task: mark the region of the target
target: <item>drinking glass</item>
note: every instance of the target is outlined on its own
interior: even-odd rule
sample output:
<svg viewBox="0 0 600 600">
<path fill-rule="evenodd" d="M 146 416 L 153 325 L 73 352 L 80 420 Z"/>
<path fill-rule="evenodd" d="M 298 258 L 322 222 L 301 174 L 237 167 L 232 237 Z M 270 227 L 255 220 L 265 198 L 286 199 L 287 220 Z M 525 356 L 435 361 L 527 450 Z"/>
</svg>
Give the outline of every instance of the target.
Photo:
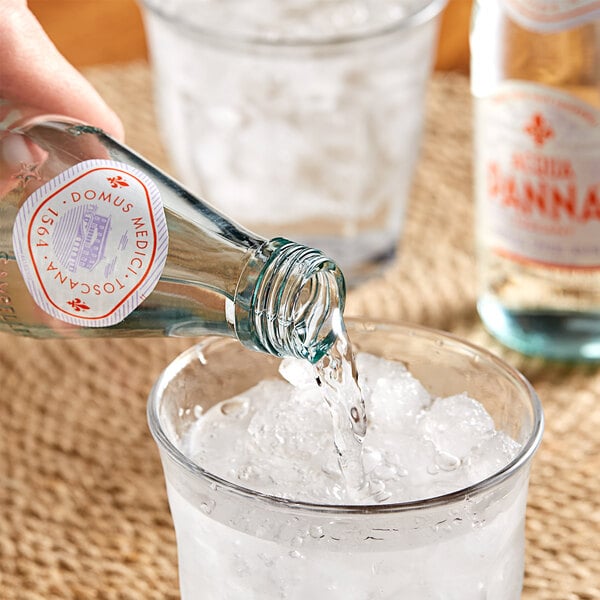
<svg viewBox="0 0 600 600">
<path fill-rule="evenodd" d="M 177 174 L 188 187 L 240 224 L 265 237 L 283 236 L 321 250 L 339 263 L 351 286 L 377 273 L 395 257 L 421 138 L 426 84 L 432 67 L 443 0 L 362 0 L 343 2 L 256 0 L 230 3 L 144 0 L 144 15 L 153 70 L 157 114 L 161 133 Z"/>
<path fill-rule="evenodd" d="M 447 396 L 464 392 L 479 400 L 493 419 L 496 426 L 522 445 L 512 462 L 497 468 L 490 476 L 464 489 L 426 499 L 395 504 L 331 505 L 287 500 L 259 493 L 216 476 L 190 461 L 180 450 L 180 440 L 199 415 L 217 403 L 236 395 L 267 378 L 278 378 L 278 359 L 245 349 L 234 340 L 209 339 L 183 353 L 161 374 L 149 397 L 148 423 L 159 448 L 178 545 L 180 587 L 183 600 L 307 600 L 375 600 L 518 600 L 521 596 L 524 561 L 524 521 L 531 460 L 541 440 L 543 425 L 542 409 L 536 393 L 522 375 L 490 353 L 447 334 L 415 326 L 359 320 L 346 323 L 355 349 L 404 363 L 433 396 Z"/>
</svg>

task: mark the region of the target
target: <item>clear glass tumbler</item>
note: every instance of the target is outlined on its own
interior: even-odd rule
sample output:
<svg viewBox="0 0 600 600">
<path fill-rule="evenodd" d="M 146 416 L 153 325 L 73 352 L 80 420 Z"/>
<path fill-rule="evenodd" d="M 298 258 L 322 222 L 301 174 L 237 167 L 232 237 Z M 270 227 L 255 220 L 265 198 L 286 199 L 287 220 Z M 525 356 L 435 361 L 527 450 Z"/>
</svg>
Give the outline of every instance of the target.
<svg viewBox="0 0 600 600">
<path fill-rule="evenodd" d="M 441 496 L 407 503 L 357 506 L 322 505 L 285 500 L 255 492 L 215 476 L 190 461 L 178 448 L 180 439 L 195 420 L 200 406 L 203 411 L 267 378 L 278 378 L 278 359 L 246 350 L 233 340 L 210 339 L 180 355 L 160 376 L 150 396 L 148 408 L 149 425 L 160 451 L 178 544 L 180 588 L 183 600 L 304 600 L 311 598 L 322 600 L 518 600 L 521 596 L 524 561 L 524 523 L 530 463 L 541 439 L 543 427 L 542 407 L 533 389 L 519 373 L 488 352 L 440 332 L 407 325 L 352 321 L 347 324 L 356 349 L 403 362 L 433 395 L 442 396 L 465 392 L 482 402 L 498 428 L 523 445 L 514 460 L 475 485 Z"/>
<path fill-rule="evenodd" d="M 339 263 L 350 285 L 379 272 L 395 255 L 421 138 L 426 85 L 434 58 L 440 13 L 447 0 L 337 0 L 332 2 L 261 0 L 228 2 L 177 0 L 143 0 L 144 14 L 154 74 L 155 93 L 160 130 L 176 171 L 186 185 L 242 225 L 266 237 L 282 236 L 320 249 Z"/>
</svg>

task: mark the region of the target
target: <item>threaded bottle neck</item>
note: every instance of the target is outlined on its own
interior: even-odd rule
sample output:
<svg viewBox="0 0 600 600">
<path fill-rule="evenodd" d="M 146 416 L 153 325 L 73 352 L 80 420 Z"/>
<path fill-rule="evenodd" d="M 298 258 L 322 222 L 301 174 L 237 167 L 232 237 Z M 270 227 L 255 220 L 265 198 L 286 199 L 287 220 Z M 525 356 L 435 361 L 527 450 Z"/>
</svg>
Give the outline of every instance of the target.
<svg viewBox="0 0 600 600">
<path fill-rule="evenodd" d="M 257 250 L 249 261 L 238 285 L 235 301 L 235 325 L 236 333 L 241 342 L 250 347 L 278 356 L 294 356 L 315 362 L 324 355 L 336 339 L 334 316 L 343 311 L 345 296 L 345 286 L 342 274 L 336 264 L 317 250 L 280 238 L 275 238 Z"/>
</svg>

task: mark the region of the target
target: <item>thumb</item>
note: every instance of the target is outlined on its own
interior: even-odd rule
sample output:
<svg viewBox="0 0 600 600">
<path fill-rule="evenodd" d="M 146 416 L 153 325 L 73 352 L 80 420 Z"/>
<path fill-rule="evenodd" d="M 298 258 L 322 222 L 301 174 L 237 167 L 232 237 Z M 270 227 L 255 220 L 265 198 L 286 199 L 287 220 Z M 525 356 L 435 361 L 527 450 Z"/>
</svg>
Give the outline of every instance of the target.
<svg viewBox="0 0 600 600">
<path fill-rule="evenodd" d="M 15 103 L 37 108 L 51 114 L 60 114 L 82 121 L 100 128 L 119 140 L 124 137 L 123 127 L 117 115 L 110 109 L 91 85 L 58 51 L 35 17 L 27 8 L 24 0 L 0 0 L 0 57 L 0 97 Z"/>
</svg>

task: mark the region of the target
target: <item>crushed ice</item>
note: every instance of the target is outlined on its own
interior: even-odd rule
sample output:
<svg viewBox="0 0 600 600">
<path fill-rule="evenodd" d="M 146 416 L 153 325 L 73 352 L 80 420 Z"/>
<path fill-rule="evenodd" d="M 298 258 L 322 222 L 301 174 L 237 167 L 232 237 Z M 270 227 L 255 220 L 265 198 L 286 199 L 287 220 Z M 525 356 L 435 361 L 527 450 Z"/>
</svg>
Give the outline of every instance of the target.
<svg viewBox="0 0 600 600">
<path fill-rule="evenodd" d="M 443 398 L 433 398 L 402 364 L 359 352 L 356 358 L 360 385 L 364 394 L 368 418 L 368 430 L 363 442 L 362 467 L 373 498 L 380 502 L 400 502 L 425 498 L 461 489 L 487 477 L 510 462 L 521 447 L 505 433 L 495 429 L 493 419 L 479 402 L 463 393 Z M 182 441 L 182 450 L 202 467 L 225 479 L 261 492 L 297 500 L 326 503 L 352 503 L 357 496 L 346 488 L 332 441 L 331 416 L 315 381 L 312 367 L 302 360 L 287 359 L 281 362 L 280 372 L 285 380 L 264 381 L 235 398 L 229 399 L 201 414 Z"/>
</svg>

